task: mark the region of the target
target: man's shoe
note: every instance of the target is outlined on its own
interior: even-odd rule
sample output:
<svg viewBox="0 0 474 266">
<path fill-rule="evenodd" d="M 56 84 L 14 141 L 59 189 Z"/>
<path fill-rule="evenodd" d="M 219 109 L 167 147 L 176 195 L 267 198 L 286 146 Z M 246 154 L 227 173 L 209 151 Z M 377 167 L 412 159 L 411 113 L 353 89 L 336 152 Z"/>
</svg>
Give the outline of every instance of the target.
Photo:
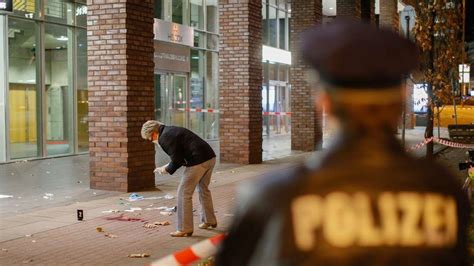
<svg viewBox="0 0 474 266">
<path fill-rule="evenodd" d="M 170 236 L 175 237 L 188 237 L 192 236 L 193 232 L 184 232 L 177 230 L 179 231 L 172 232 L 171 231 Z"/>
<path fill-rule="evenodd" d="M 203 223 L 199 225 L 199 228 L 202 229 L 210 229 L 215 228 L 217 227 L 217 223 L 213 224 L 207 223 Z"/>
</svg>

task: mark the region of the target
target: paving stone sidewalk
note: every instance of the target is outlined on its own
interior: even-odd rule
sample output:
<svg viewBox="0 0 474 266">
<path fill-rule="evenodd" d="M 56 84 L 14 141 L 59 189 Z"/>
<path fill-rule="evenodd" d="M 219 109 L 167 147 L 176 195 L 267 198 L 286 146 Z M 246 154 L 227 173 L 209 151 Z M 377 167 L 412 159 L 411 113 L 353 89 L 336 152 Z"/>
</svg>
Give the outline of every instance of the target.
<svg viewBox="0 0 474 266">
<path fill-rule="evenodd" d="M 232 211 L 235 200 L 235 188 L 244 181 L 257 179 L 269 171 L 292 167 L 294 162 L 307 158 L 308 154 L 301 154 L 283 159 L 271 161 L 260 165 L 248 165 L 215 172 L 211 186 L 219 224 L 218 230 L 203 230 L 198 228 L 199 220 L 199 208 L 197 194 L 193 200 L 196 211 L 194 216 L 195 232 L 191 238 L 171 238 L 168 234 L 175 230 L 175 223 L 176 215 L 167 216 L 160 214 L 160 210 L 146 210 L 146 208 L 156 208 L 162 206 L 173 207 L 176 199 L 143 200 L 132 202 L 127 201 L 129 194 L 122 194 L 101 199 L 22 214 L 3 219 L 0 234 L 5 241 L 0 242 L 0 265 L 34 264 L 57 265 L 103 265 L 108 264 L 131 265 L 144 265 L 178 250 L 186 247 L 219 233 L 223 233 L 229 225 L 233 215 Z M 159 185 L 161 191 L 137 193 L 146 198 L 168 195 L 175 195 L 177 179 L 172 179 Z M 169 221 L 172 225 L 149 229 L 143 227 L 145 222 Z M 101 212 L 113 209 L 123 210 L 133 208 L 142 208 L 142 210 L 133 212 L 105 214 Z M 133 253 L 148 253 L 152 257 L 136 259 L 126 257 Z M 76 210 L 79 208 L 83 209 L 85 220 L 80 222 L 76 218 Z M 121 216 L 135 219 L 142 219 L 137 221 L 124 221 L 113 219 Z M 117 238 L 107 238 L 104 233 L 115 234 Z M 96 227 L 101 227 L 105 232 L 97 232 Z"/>
</svg>

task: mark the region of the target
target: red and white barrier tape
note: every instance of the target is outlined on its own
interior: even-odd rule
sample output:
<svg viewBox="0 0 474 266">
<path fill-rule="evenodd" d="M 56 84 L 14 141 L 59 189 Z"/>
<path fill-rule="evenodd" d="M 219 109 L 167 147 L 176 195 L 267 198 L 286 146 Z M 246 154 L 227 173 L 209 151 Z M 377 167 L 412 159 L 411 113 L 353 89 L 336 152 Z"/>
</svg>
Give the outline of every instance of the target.
<svg viewBox="0 0 474 266">
<path fill-rule="evenodd" d="M 209 109 L 211 108 L 206 109 L 196 108 L 177 108 L 177 110 L 182 111 L 189 112 L 206 113 L 219 113 L 219 110 L 215 109 Z"/>
<path fill-rule="evenodd" d="M 441 139 L 436 137 L 430 137 L 419 143 L 414 145 L 407 149 L 405 150 L 408 151 L 416 150 L 418 149 L 433 141 L 437 143 L 445 146 L 457 148 L 474 149 L 474 144 L 467 144 L 459 143 L 451 141 L 445 139 Z"/>
<path fill-rule="evenodd" d="M 262 112 L 262 115 L 265 116 L 291 116 L 292 113 L 290 112 Z"/>
<path fill-rule="evenodd" d="M 152 262 L 149 266 L 173 266 L 188 265 L 202 259 L 208 258 L 216 254 L 218 246 L 225 237 L 224 233 L 213 237 L 200 242 L 180 251 L 174 253 L 156 261 Z"/>
</svg>

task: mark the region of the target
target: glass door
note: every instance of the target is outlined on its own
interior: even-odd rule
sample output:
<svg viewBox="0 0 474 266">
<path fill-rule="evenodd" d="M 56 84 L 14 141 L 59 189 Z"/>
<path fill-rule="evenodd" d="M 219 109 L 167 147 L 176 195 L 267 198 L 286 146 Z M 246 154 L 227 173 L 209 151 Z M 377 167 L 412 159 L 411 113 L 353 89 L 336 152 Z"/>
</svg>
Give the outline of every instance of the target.
<svg viewBox="0 0 474 266">
<path fill-rule="evenodd" d="M 185 74 L 155 73 L 155 118 L 164 123 L 170 125 L 183 127 L 187 127 L 188 123 L 188 116 L 186 111 L 189 107 L 188 102 L 188 84 L 187 77 Z"/>
</svg>

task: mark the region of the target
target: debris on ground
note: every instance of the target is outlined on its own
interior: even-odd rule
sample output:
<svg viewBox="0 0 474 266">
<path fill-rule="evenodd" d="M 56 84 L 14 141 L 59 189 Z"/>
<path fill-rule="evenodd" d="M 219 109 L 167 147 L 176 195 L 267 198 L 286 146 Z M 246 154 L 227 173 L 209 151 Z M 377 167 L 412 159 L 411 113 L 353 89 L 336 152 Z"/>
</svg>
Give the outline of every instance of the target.
<svg viewBox="0 0 474 266">
<path fill-rule="evenodd" d="M 119 213 L 120 211 L 121 210 L 111 209 L 110 210 L 102 211 L 102 213 Z"/>
<path fill-rule="evenodd" d="M 78 184 L 79 182 L 79 184 L 83 182 L 81 181 L 77 181 Z"/>
<path fill-rule="evenodd" d="M 8 249 L 2 248 L 2 252 L 8 252 Z"/>
<path fill-rule="evenodd" d="M 45 193 L 43 197 L 44 199 L 48 199 L 52 200 L 54 198 L 54 194 L 52 193 Z"/>
<path fill-rule="evenodd" d="M 32 243 L 36 243 L 36 240 L 32 240 Z"/>
<path fill-rule="evenodd" d="M 0 199 L 5 198 L 13 198 L 13 196 L 11 195 L 0 195 Z"/>
<path fill-rule="evenodd" d="M 173 212 L 167 211 L 163 211 L 159 213 L 162 215 L 169 216 L 170 216 L 174 213 Z"/>
<path fill-rule="evenodd" d="M 107 233 L 106 232 L 104 236 L 110 238 L 117 238 L 118 236 L 113 234 Z"/>
<path fill-rule="evenodd" d="M 103 228 L 102 227 L 98 227 L 96 228 L 97 232 L 103 232 Z"/>
<path fill-rule="evenodd" d="M 233 171 L 232 169 L 231 173 L 235 173 L 234 169 Z"/>
<path fill-rule="evenodd" d="M 134 201 L 143 200 L 144 198 L 144 196 L 139 195 L 135 193 L 132 193 L 127 200 L 130 201 Z"/>
<path fill-rule="evenodd" d="M 46 171 L 46 174 L 50 174 L 51 172 L 50 171 Z"/>
<path fill-rule="evenodd" d="M 177 206 L 172 207 L 160 206 L 162 207 L 155 208 L 153 209 L 165 211 L 168 212 L 176 212 L 177 210 Z"/>
<path fill-rule="evenodd" d="M 163 222 L 156 222 L 143 224 L 145 225 L 142 227 L 149 228 L 155 228 L 161 226 L 165 226 L 170 225 L 170 222 L 166 221 L 161 221 Z"/>
<path fill-rule="evenodd" d="M 25 237 L 29 237 L 33 236 L 28 234 L 26 235 L 25 236 Z"/>
<path fill-rule="evenodd" d="M 143 253 L 139 254 L 129 254 L 128 257 L 131 258 L 142 258 L 149 257 L 151 256 L 147 253 Z"/>
<path fill-rule="evenodd" d="M 123 215 L 121 215 L 117 217 L 107 217 L 104 219 L 109 220 L 126 221 L 143 221 L 143 219 L 141 218 L 133 218 L 126 216 L 122 214 Z"/>
<path fill-rule="evenodd" d="M 166 194 L 164 197 L 164 199 L 174 199 L 174 196 L 170 194 Z"/>
<path fill-rule="evenodd" d="M 124 212 L 131 212 L 140 211 L 143 209 L 139 207 L 133 207 L 127 210 L 124 210 Z"/>
<path fill-rule="evenodd" d="M 32 260 L 34 259 L 26 259 L 28 260 L 24 260 L 23 263 L 26 264 L 34 261 Z"/>
</svg>

